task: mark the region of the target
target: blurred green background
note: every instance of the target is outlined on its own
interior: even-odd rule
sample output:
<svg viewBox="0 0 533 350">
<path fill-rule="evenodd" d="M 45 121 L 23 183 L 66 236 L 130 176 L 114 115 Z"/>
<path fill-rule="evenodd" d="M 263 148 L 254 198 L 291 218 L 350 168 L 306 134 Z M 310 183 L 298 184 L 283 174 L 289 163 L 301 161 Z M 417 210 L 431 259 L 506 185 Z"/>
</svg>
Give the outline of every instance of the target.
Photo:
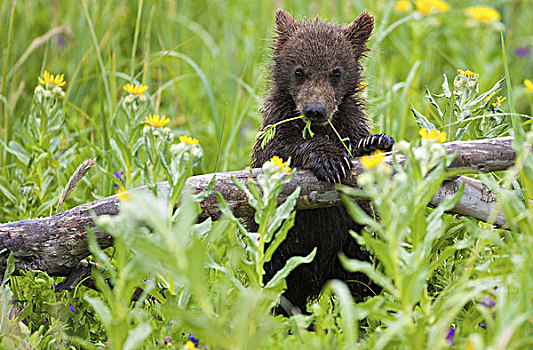
<svg viewBox="0 0 533 350">
<path fill-rule="evenodd" d="M 396 139 L 415 140 L 419 132 L 409 108 L 410 103 L 423 113 L 430 115 L 433 111 L 424 96 L 426 85 L 433 93 L 440 93 L 443 73 L 452 81 L 457 68 L 468 69 L 480 74 L 480 90 L 487 90 L 503 76 L 500 28 L 505 39 L 516 113 L 530 114 L 532 95 L 524 91 L 524 79 L 533 78 L 533 67 L 531 59 L 533 7 L 531 1 L 517 0 L 495 1 L 448 1 L 448 11 L 425 14 L 418 12 L 414 0 L 404 10 L 394 1 L 223 1 L 207 0 L 185 1 L 92 1 L 3 1 L 0 5 L 0 35 L 2 79 L 2 138 L 6 145 L 21 126 L 22 117 L 29 112 L 37 77 L 46 69 L 53 74 L 64 73 L 67 84 L 64 88 L 69 106 L 65 107 L 66 120 L 71 129 L 88 137 L 76 146 L 79 153 L 88 156 L 96 154 L 109 160 L 104 166 L 108 172 L 117 171 L 119 166 L 113 162 L 107 135 L 113 127 L 111 120 L 119 98 L 126 94 L 122 87 L 127 82 L 145 83 L 149 88 L 147 92 L 153 103 L 153 111 L 171 118 L 169 125 L 177 136 L 187 134 L 199 139 L 205 151 L 204 161 L 197 172 L 206 172 L 242 169 L 248 164 L 254 138 L 260 126 L 260 104 L 268 88 L 268 65 L 276 9 L 282 7 L 298 18 L 317 17 L 339 23 L 349 23 L 364 9 L 375 15 L 376 25 L 369 46 L 372 50 L 363 64 L 366 68 L 368 111 L 374 122 L 373 131 L 388 133 Z M 466 7 L 487 4 L 501 14 L 501 20 L 489 24 L 473 19 L 465 13 Z M 111 194 L 111 186 L 100 186 L 99 195 Z M 504 111 L 510 111 L 506 103 L 501 106 Z M 8 164 L 9 154 L 2 165 Z"/>
</svg>

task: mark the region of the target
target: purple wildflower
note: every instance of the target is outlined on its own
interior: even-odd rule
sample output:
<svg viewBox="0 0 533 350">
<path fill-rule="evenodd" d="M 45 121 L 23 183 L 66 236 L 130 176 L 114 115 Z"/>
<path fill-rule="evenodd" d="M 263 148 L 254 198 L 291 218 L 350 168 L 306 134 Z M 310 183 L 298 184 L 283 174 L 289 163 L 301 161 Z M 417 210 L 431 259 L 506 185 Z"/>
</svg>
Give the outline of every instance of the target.
<svg viewBox="0 0 533 350">
<path fill-rule="evenodd" d="M 162 339 L 164 340 L 162 340 L 164 345 L 169 345 L 172 340 L 173 339 L 169 336 L 167 336 Z"/>
<path fill-rule="evenodd" d="M 453 337 L 454 339 L 455 330 L 454 328 L 450 328 L 449 333 L 448 331 L 447 339 L 449 342 L 451 346 L 455 346 L 454 340 Z"/>
<path fill-rule="evenodd" d="M 194 334 L 190 334 L 190 337 L 189 335 L 188 340 L 194 343 L 195 347 L 198 347 L 199 343 L 199 339 L 195 338 Z"/>
<path fill-rule="evenodd" d="M 485 329 L 486 328 L 486 324 L 485 326 L 481 321 L 478 325 L 480 325 L 478 326 Z"/>
<path fill-rule="evenodd" d="M 517 57 L 522 58 L 528 58 L 531 54 L 531 48 L 529 45 L 525 45 L 525 46 L 515 48 L 514 52 Z"/>
<path fill-rule="evenodd" d="M 495 300 L 490 296 L 488 296 L 482 299 L 482 305 L 490 308 L 495 306 L 496 304 Z"/>
<path fill-rule="evenodd" d="M 170 322 L 169 320 L 169 326 L 171 326 L 175 325 L 175 321 L 171 320 Z"/>
<path fill-rule="evenodd" d="M 75 312 L 74 308 L 72 304 L 70 304 L 70 308 L 72 313 L 76 313 Z"/>
<path fill-rule="evenodd" d="M 118 171 L 120 172 L 115 172 L 113 173 L 114 177 L 118 179 L 124 188 L 125 186 L 124 171 L 122 170 Z M 115 183 L 112 185 L 115 187 L 119 187 L 119 184 Z"/>
<path fill-rule="evenodd" d="M 66 41 L 63 35 L 61 34 L 59 34 L 56 39 L 57 46 L 61 49 L 62 48 L 66 46 Z"/>
<path fill-rule="evenodd" d="M 495 285 L 494 290 L 497 290 L 498 288 L 498 286 L 496 286 Z"/>
</svg>

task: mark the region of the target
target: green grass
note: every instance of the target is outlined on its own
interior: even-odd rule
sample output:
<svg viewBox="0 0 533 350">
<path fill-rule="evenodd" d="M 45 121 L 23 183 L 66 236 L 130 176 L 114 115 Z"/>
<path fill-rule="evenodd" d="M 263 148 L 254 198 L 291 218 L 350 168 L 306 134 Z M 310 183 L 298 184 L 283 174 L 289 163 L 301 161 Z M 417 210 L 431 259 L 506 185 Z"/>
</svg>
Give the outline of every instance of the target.
<svg viewBox="0 0 533 350">
<path fill-rule="evenodd" d="M 66 348 L 69 341 L 79 347 L 100 348 L 108 341 L 116 348 L 164 348 L 164 337 L 172 338 L 169 348 L 182 348 L 192 332 L 210 349 L 301 348 L 353 348 L 356 341 L 361 348 L 449 348 L 446 334 L 454 327 L 456 348 L 531 348 L 533 298 L 527 293 L 533 286 L 530 269 L 533 263 L 531 222 L 532 158 L 521 144 L 517 146 L 519 165 L 508 172 L 481 177 L 487 186 L 501 186 L 514 191 L 497 191 L 511 230 L 499 230 L 467 218 L 459 219 L 443 214 L 445 207 L 428 210 L 424 202 L 446 176 L 442 169 L 427 175 L 423 162 L 445 163 L 444 158 L 411 160 L 414 167 L 396 175 L 395 180 L 376 178 L 377 182 L 347 196 L 362 195 L 375 200 L 383 217 L 378 225 L 353 212 L 369 225 L 365 234 L 354 238 L 372 249 L 381 262 L 376 268 L 347 261 L 349 269 L 362 269 L 386 286 L 384 294 L 356 305 L 340 281 L 327 286 L 320 301 L 310 306 L 311 316 L 273 317 L 268 311 L 281 289 L 261 287 L 260 267 L 264 260 L 250 260 L 254 253 L 261 257 L 267 252 L 250 250 L 253 233 L 234 234 L 238 223 L 225 221 L 195 225 L 192 200 L 183 198 L 181 211 L 169 218 L 169 209 L 152 200 L 144 210 L 131 209 L 153 225 L 150 237 L 141 220 L 125 212 L 110 230 L 116 240 L 115 248 L 102 252 L 92 244 L 94 259 L 107 266 L 107 272 L 94 274 L 103 294 L 80 286 L 74 292 L 53 293 L 51 287 L 61 280 L 35 271 L 3 281 L 1 291 L 0 336 L 2 348 L 13 348 L 23 341 L 39 348 Z M 115 183 L 130 188 L 170 179 L 176 201 L 186 177 L 191 174 L 194 155 L 203 150 L 203 160 L 193 168 L 195 174 L 242 169 L 248 165 L 251 149 L 261 121 L 260 105 L 268 87 L 268 62 L 278 1 L 86 1 L 0 1 L 0 203 L 0 222 L 51 215 L 70 176 L 84 160 L 97 156 L 97 166 L 83 178 L 63 206 L 63 210 L 116 193 Z M 412 147 L 420 145 L 419 123 L 428 123 L 447 131 L 449 141 L 521 134 L 531 144 L 530 125 L 533 95 L 524 91 L 523 79 L 533 80 L 532 57 L 519 57 L 514 50 L 531 44 L 533 7 L 527 0 L 471 1 L 449 0 L 450 11 L 424 16 L 413 9 L 401 14 L 391 1 L 315 1 L 289 0 L 281 5 L 297 17 L 320 17 L 339 23 L 350 23 L 364 8 L 375 16 L 375 27 L 365 65 L 367 112 L 373 121 L 372 129 L 410 142 Z M 452 90 L 457 68 L 479 72 L 479 92 L 489 91 L 502 77 L 506 78 L 491 101 L 501 95 L 509 98 L 495 111 L 486 103 L 465 120 L 456 120 L 461 111 L 453 99 L 440 98 L 444 73 Z M 39 99 L 37 78 L 45 72 L 65 74 L 64 99 Z M 464 14 L 465 7 L 480 4 L 493 6 L 501 15 L 501 26 L 479 23 Z M 149 114 L 167 115 L 171 120 L 164 138 L 143 129 L 143 119 Z M 130 82 L 147 85 L 146 100 L 133 109 L 122 86 Z M 181 135 L 196 137 L 202 147 L 175 148 Z M 136 286 L 150 292 L 137 303 L 128 303 Z M 426 87 L 444 112 L 441 116 L 426 96 Z M 116 287 L 110 290 L 102 284 L 102 277 L 111 278 Z M 415 214 L 408 220 L 395 214 L 404 210 Z M 279 217 L 289 221 L 290 208 L 285 208 Z M 398 182 L 403 175 L 411 181 L 407 187 Z M 122 181 L 113 175 L 124 170 Z M 420 113 L 415 120 L 410 105 Z M 497 302 L 486 308 L 488 297 Z M 305 330 L 312 322 L 315 332 Z"/>
</svg>

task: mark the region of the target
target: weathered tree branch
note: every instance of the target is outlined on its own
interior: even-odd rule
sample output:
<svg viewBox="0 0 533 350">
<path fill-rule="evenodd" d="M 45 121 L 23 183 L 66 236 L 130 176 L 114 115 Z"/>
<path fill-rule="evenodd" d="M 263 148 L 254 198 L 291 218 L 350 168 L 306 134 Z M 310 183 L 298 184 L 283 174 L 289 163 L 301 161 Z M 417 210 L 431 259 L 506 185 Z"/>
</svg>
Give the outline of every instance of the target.
<svg viewBox="0 0 533 350">
<path fill-rule="evenodd" d="M 95 234 L 96 239 L 102 248 L 112 246 L 112 240 L 110 236 L 95 229 L 92 215 L 117 215 L 119 208 L 119 200 L 115 195 L 73 208 L 67 211 L 50 217 L 24 220 L 16 222 L 0 224 L 0 272 L 5 270 L 7 258 L 10 252 L 14 253 L 16 270 L 45 270 L 49 275 L 68 276 L 83 258 L 89 255 L 87 240 L 87 231 L 92 230 Z M 462 169 L 474 172 L 489 172 L 505 170 L 514 164 L 515 154 L 511 146 L 512 138 L 495 139 L 461 142 L 454 142 L 445 144 L 449 152 L 457 152 L 457 156 L 449 169 Z M 504 226 L 506 222 L 501 214 L 495 213 L 496 199 L 480 181 L 460 176 L 445 183 L 431 201 L 431 205 L 437 205 L 443 198 L 456 192 L 461 183 L 465 183 L 465 192 L 461 200 L 452 212 L 485 221 L 493 218 L 495 225 Z M 281 202 L 297 188 L 301 186 L 301 194 L 297 202 L 297 209 L 307 209 L 334 206 L 343 203 L 333 184 L 318 181 L 308 170 L 297 171 L 291 182 L 286 185 L 280 197 Z M 237 217 L 251 216 L 253 212 L 247 201 L 245 194 L 233 185 L 231 177 L 234 176 L 243 183 L 249 179 L 250 171 L 245 170 L 216 174 L 215 191 L 220 192 Z M 201 219 L 209 217 L 216 219 L 220 216 L 215 194 L 211 193 L 200 205 L 202 210 Z M 197 193 L 204 190 L 214 174 L 206 174 L 188 178 L 187 183 Z M 356 177 L 364 171 L 358 160 L 353 160 L 354 169 L 342 184 L 356 187 Z M 158 183 L 158 192 L 166 198 L 170 188 L 166 182 Z M 402 155 L 396 155 L 396 161 L 402 165 L 405 159 Z M 254 179 L 262 169 L 252 169 L 252 176 Z M 383 160 L 391 164 L 394 156 L 390 155 Z M 148 190 L 146 186 L 135 190 Z"/>
</svg>

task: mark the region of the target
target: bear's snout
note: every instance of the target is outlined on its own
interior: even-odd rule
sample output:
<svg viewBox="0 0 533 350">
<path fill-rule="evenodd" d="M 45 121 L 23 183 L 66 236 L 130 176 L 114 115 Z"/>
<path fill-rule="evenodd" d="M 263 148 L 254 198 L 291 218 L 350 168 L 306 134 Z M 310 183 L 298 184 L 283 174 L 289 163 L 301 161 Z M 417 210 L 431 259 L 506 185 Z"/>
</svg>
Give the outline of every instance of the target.
<svg viewBox="0 0 533 350">
<path fill-rule="evenodd" d="M 326 122 L 327 118 L 326 114 L 326 110 L 324 106 L 318 103 L 310 103 L 304 107 L 304 111 L 303 112 L 305 117 L 310 120 L 314 123 L 321 123 Z"/>
</svg>

